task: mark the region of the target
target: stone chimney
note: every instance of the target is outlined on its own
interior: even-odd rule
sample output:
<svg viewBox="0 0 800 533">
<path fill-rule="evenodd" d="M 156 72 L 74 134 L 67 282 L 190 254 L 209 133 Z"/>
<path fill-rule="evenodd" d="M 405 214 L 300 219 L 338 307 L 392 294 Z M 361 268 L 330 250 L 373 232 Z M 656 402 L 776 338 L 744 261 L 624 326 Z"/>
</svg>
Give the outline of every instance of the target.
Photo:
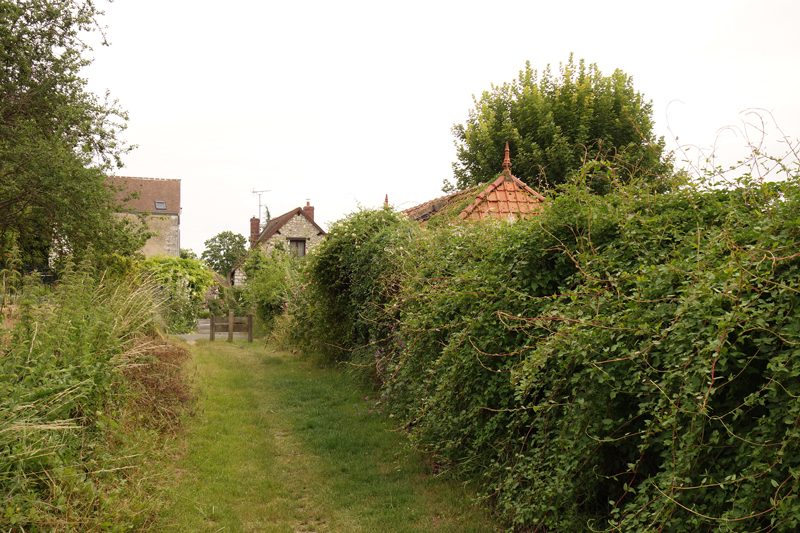
<svg viewBox="0 0 800 533">
<path fill-rule="evenodd" d="M 260 218 L 252 217 L 250 220 L 250 248 L 252 249 L 256 247 L 258 238 L 260 234 Z"/>
<path fill-rule="evenodd" d="M 313 221 L 314 219 L 314 207 L 309 204 L 311 203 L 307 201 L 307 205 L 303 208 L 304 213 L 307 215 L 309 219 Z"/>
</svg>

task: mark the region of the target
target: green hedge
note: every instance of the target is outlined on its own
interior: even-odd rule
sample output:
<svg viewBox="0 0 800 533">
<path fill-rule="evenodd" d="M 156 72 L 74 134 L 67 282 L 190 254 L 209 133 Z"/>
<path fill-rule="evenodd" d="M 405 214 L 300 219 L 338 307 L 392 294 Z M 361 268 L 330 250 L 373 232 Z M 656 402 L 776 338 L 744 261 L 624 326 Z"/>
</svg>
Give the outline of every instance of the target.
<svg viewBox="0 0 800 533">
<path fill-rule="evenodd" d="M 601 198 L 580 184 L 561 190 L 538 219 L 510 224 L 444 225 L 434 230 L 420 230 L 391 210 L 362 211 L 337 224 L 307 266 L 308 284 L 295 286 L 293 329 L 313 332 L 318 346 L 333 347 L 334 356 L 369 369 L 381 388 L 384 405 L 404 421 L 415 445 L 429 453 L 439 468 L 476 481 L 512 527 L 522 531 L 795 531 L 800 517 L 798 427 L 800 420 L 799 344 L 800 226 L 797 167 L 784 168 L 784 182 L 767 183 L 744 176 L 733 188 L 676 183 L 673 191 L 658 195 L 631 185 Z"/>
</svg>

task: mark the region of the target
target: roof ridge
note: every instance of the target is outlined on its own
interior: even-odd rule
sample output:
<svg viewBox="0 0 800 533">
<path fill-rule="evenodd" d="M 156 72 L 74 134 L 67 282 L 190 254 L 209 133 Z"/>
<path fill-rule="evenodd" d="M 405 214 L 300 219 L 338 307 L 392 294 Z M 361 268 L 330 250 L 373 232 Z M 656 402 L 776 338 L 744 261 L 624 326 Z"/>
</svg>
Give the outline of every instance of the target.
<svg viewBox="0 0 800 533">
<path fill-rule="evenodd" d="M 261 242 L 268 239 L 282 227 L 288 219 L 297 214 L 301 214 L 315 227 L 324 234 L 324 230 L 311 218 L 309 216 L 302 207 L 298 207 L 276 217 L 271 218 L 256 240 L 256 242 Z"/>
<path fill-rule="evenodd" d="M 182 181 L 178 178 L 153 178 L 145 177 L 123 176 L 109 175 L 108 178 L 115 179 L 133 179 L 138 180 L 161 181 Z"/>
<path fill-rule="evenodd" d="M 455 191 L 450 193 L 427 201 L 417 205 L 404 210 L 401 212 L 408 215 L 410 212 L 418 210 L 426 206 L 437 202 L 443 200 L 467 193 L 472 189 L 478 188 L 484 184 L 479 184 L 473 186 L 466 189 Z"/>
</svg>

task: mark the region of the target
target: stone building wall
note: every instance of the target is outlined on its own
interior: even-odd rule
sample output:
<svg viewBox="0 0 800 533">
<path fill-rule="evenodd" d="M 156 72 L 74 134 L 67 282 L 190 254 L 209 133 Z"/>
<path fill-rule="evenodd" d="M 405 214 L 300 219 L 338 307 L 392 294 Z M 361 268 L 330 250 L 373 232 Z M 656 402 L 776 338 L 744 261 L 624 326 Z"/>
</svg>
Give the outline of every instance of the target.
<svg viewBox="0 0 800 533">
<path fill-rule="evenodd" d="M 235 269 L 232 281 L 232 285 L 237 287 L 241 287 L 244 283 L 247 277 L 242 268 L 240 267 Z"/>
<path fill-rule="evenodd" d="M 306 239 L 306 255 L 323 239 L 324 235 L 318 235 L 319 231 L 306 217 L 299 213 L 293 216 L 271 237 L 266 242 L 260 243 L 261 249 L 268 251 L 272 250 L 275 246 L 279 242 L 284 244 L 284 249 L 288 251 L 290 239 Z"/>
<path fill-rule="evenodd" d="M 259 243 L 259 247 L 264 251 L 268 252 L 274 249 L 278 243 L 281 243 L 284 251 L 289 252 L 289 241 L 293 239 L 305 239 L 305 254 L 310 253 L 313 248 L 323 240 L 324 234 L 320 234 L 320 230 L 302 214 L 298 213 L 285 222 L 270 238 L 263 242 Z M 232 282 L 234 286 L 242 286 L 246 279 L 246 275 L 241 267 L 234 269 Z"/>
<path fill-rule="evenodd" d="M 160 254 L 170 256 L 180 256 L 180 235 L 179 216 L 175 215 L 155 215 L 147 217 L 147 225 L 149 230 L 158 233 L 149 239 L 140 251 L 147 257 L 152 257 Z M 138 224 L 138 216 L 134 214 L 121 214 L 125 217 Z"/>
</svg>

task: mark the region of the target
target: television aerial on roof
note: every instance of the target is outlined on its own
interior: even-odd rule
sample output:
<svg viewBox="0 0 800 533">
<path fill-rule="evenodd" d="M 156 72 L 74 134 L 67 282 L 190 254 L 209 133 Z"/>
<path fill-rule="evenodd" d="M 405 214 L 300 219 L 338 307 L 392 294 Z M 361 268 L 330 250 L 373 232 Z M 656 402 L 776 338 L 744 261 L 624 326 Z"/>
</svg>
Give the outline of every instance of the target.
<svg viewBox="0 0 800 533">
<path fill-rule="evenodd" d="M 253 189 L 252 193 L 258 195 L 259 204 L 257 217 L 262 220 L 261 223 L 262 227 L 268 223 L 270 218 L 269 214 L 269 210 L 267 208 L 267 214 L 265 218 L 266 220 L 262 219 L 261 215 L 261 206 L 262 208 L 261 196 L 263 193 L 272 192 L 269 190 L 261 190 L 257 191 Z"/>
</svg>

